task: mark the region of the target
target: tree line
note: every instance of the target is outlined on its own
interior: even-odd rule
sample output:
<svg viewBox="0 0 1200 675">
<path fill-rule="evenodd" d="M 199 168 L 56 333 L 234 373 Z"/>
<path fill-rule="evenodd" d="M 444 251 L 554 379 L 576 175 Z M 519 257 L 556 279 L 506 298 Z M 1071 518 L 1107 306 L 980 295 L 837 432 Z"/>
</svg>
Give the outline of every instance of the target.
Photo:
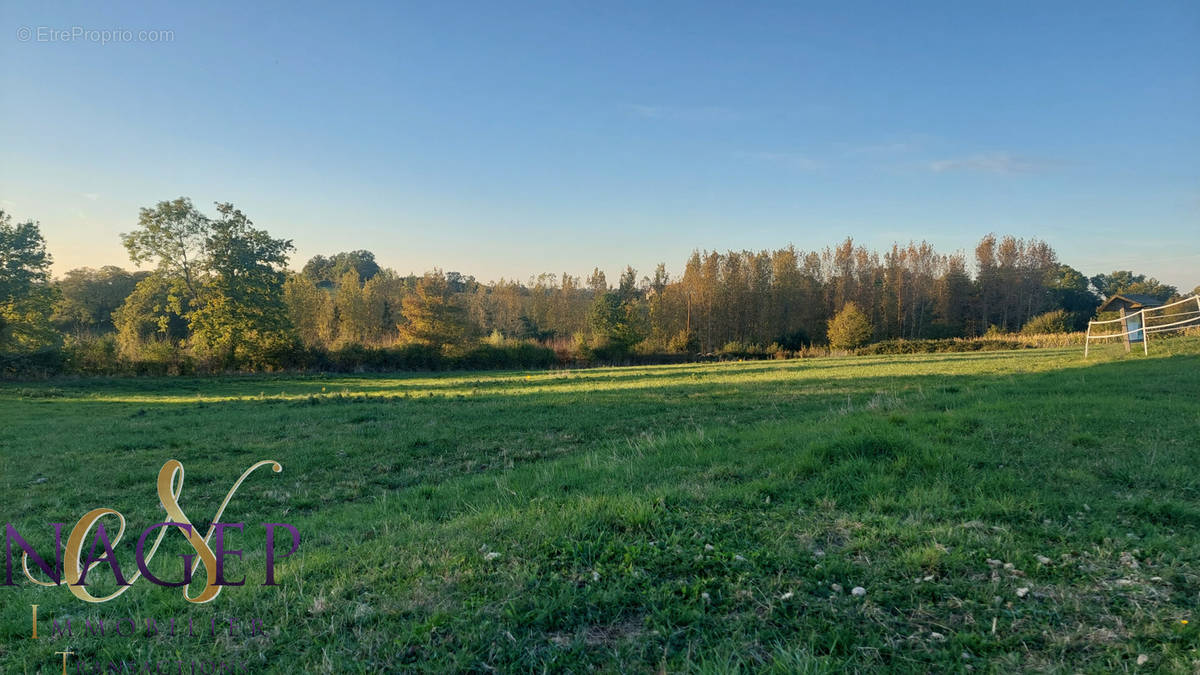
<svg viewBox="0 0 1200 675">
<path fill-rule="evenodd" d="M 370 350 L 408 350 L 430 363 L 530 365 L 550 360 L 615 361 L 631 356 L 800 351 L 818 344 L 844 348 L 875 341 L 937 339 L 1034 330 L 1040 332 L 1081 330 L 1104 297 L 1119 293 L 1142 293 L 1166 300 L 1179 295 L 1176 288 L 1127 270 L 1089 277 L 1061 261 L 1047 242 L 986 234 L 971 254 L 938 252 L 927 242 L 896 244 L 882 252 L 869 250 L 850 239 L 820 250 L 694 251 L 675 275 L 662 262 L 647 275 L 627 266 L 612 284 L 598 267 L 586 276 L 546 273 L 524 281 L 479 282 L 472 276 L 435 269 L 422 275 L 403 275 L 380 265 L 368 250 L 314 256 L 297 271 L 288 270 L 293 242 L 270 236 L 230 203 L 216 203 L 214 215 L 204 214 L 185 197 L 141 209 L 136 227 L 120 237 L 137 271 L 113 266 L 73 269 L 51 280 L 50 261 L 37 222 L 17 223 L 0 211 L 0 353 L 9 370 L 31 359 L 67 358 L 78 370 L 104 371 L 106 363 L 189 363 L 213 370 L 312 366 L 323 355 Z"/>
</svg>

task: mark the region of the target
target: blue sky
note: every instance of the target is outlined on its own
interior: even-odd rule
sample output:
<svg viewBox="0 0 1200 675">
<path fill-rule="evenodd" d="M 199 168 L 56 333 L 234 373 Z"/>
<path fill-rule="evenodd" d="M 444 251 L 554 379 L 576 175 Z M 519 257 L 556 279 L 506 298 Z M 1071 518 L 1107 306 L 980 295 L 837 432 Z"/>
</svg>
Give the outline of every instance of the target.
<svg viewBox="0 0 1200 675">
<path fill-rule="evenodd" d="M 296 240 L 296 266 L 312 255 L 366 247 L 401 273 L 443 267 L 490 279 L 563 271 L 581 275 L 597 264 L 612 276 L 627 263 L 646 273 L 660 260 L 677 274 L 691 249 L 823 248 L 849 235 L 871 248 L 925 238 L 943 250 L 970 250 L 987 231 L 1047 239 L 1065 261 L 1090 274 L 1130 267 L 1190 290 L 1200 274 L 1200 2 L 701 3 L 697 2 L 395 3 L 336 5 L 297 3 L 16 3 L 0 0 L 0 209 L 41 222 L 59 273 L 77 265 L 129 264 L 117 236 L 135 226 L 138 207 L 185 194 L 210 211 L 212 201 L 232 201 L 271 233 Z M 48 41 L 48 29 L 133 30 L 131 42 Z M 142 30 L 172 31 L 170 41 L 137 41 Z"/>
</svg>

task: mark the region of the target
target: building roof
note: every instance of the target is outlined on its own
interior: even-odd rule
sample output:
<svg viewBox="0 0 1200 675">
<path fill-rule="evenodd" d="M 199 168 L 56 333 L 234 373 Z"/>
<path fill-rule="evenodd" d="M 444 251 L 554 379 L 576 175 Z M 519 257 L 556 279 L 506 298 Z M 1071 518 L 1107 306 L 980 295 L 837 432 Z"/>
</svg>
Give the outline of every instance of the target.
<svg viewBox="0 0 1200 675">
<path fill-rule="evenodd" d="M 1100 312 L 1108 310 L 1111 305 L 1123 305 L 1129 309 L 1138 309 L 1156 307 L 1163 305 L 1163 301 L 1153 296 L 1144 294 L 1116 294 L 1106 299 L 1097 311 Z"/>
</svg>

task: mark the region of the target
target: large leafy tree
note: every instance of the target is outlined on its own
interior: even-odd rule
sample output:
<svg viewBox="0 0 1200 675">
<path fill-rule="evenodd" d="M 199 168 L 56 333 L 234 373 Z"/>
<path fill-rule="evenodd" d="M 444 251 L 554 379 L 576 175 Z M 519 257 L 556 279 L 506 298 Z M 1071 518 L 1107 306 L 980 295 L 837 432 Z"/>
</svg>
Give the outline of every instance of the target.
<svg viewBox="0 0 1200 675">
<path fill-rule="evenodd" d="M 287 307 L 289 317 L 295 326 L 298 335 L 304 344 L 310 347 L 326 346 L 331 342 L 334 331 L 334 318 L 333 303 L 328 293 L 320 288 L 309 278 L 301 274 L 290 275 L 284 285 L 284 301 Z"/>
<path fill-rule="evenodd" d="M 1165 301 L 1178 293 L 1177 288 L 1160 282 L 1143 274 L 1137 274 L 1128 270 L 1119 270 L 1108 274 L 1101 274 L 1094 276 L 1090 279 L 1092 285 L 1100 295 L 1107 298 L 1114 295 L 1128 293 L 1149 295 Z"/>
<path fill-rule="evenodd" d="M 617 289 L 610 291 L 597 290 L 589 312 L 589 321 L 593 334 L 599 342 L 622 351 L 627 350 L 645 338 L 649 334 L 646 308 L 642 300 L 642 294 L 636 284 L 636 270 L 627 266 L 620 276 Z"/>
<path fill-rule="evenodd" d="M 61 296 L 56 304 L 53 319 L 64 330 L 68 330 L 76 334 L 105 333 L 115 330 L 113 314 L 126 300 L 139 282 L 149 276 L 150 272 L 140 271 L 131 272 L 116 266 L 105 266 L 99 269 L 83 267 L 71 270 L 55 283 Z"/>
<path fill-rule="evenodd" d="M 190 199 L 181 197 L 172 201 L 161 201 L 153 208 L 142 208 L 139 213 L 138 228 L 130 233 L 122 233 L 121 238 L 133 262 L 138 265 L 148 262 L 155 262 L 159 274 L 167 278 L 179 278 L 191 301 L 198 297 L 200 280 L 205 261 L 205 248 L 210 232 L 210 220 L 194 207 Z"/>
<path fill-rule="evenodd" d="M 1101 300 L 1089 289 L 1089 279 L 1077 270 L 1066 264 L 1060 264 L 1056 270 L 1047 275 L 1045 283 L 1055 306 L 1069 313 L 1069 322 L 1074 330 L 1083 330 L 1099 305 Z"/>
<path fill-rule="evenodd" d="M 230 203 L 217 204 L 219 218 L 210 221 L 204 245 L 206 277 L 198 308 L 190 314 L 190 323 L 197 346 L 220 356 L 228 367 L 244 364 L 255 366 L 264 364 L 269 352 L 288 347 L 292 331 L 284 299 L 285 266 L 293 246 L 290 240 L 272 238 L 266 231 L 254 228 L 252 222 Z"/>
<path fill-rule="evenodd" d="M 439 269 L 426 274 L 417 282 L 414 292 L 402 298 L 402 312 L 405 322 L 398 327 L 401 336 L 409 341 L 440 347 L 458 345 L 466 339 L 469 327 L 464 308 L 458 304 L 446 276 Z"/>
<path fill-rule="evenodd" d="M 25 353 L 52 346 L 58 342 L 59 336 L 49 322 L 56 293 L 49 283 L 49 269 L 52 262 L 37 223 L 30 221 L 13 225 L 9 215 L 0 210 L 0 352 Z"/>
<path fill-rule="evenodd" d="M 835 349 L 851 349 L 864 345 L 872 338 L 873 328 L 868 318 L 854 302 L 848 302 L 834 318 L 829 321 L 827 331 L 830 346 Z"/>
<path fill-rule="evenodd" d="M 123 354 L 130 358 L 137 358 L 140 349 L 148 342 L 161 342 L 177 345 L 187 338 L 191 303 L 186 300 L 187 291 L 181 278 L 169 278 L 159 274 L 152 274 L 137 283 L 133 290 L 113 314 L 113 321 L 117 334 L 118 343 Z"/>
<path fill-rule="evenodd" d="M 360 285 L 356 272 L 350 271 L 345 274 L 339 284 L 336 300 L 338 335 L 339 342 L 346 344 L 377 344 L 382 340 L 385 330 L 386 302 L 375 280 L 379 277 Z"/>
<path fill-rule="evenodd" d="M 593 334 L 600 343 L 625 351 L 644 339 L 648 334 L 646 313 L 642 311 L 644 307 L 637 295 L 626 293 L 619 287 L 618 290 L 605 292 L 597 295 L 593 301 L 589 314 L 589 321 Z"/>
<path fill-rule="evenodd" d="M 121 236 L 134 263 L 153 262 L 158 269 L 143 293 L 134 292 L 138 303 L 123 310 L 118 322 L 123 327 L 122 336 L 142 334 L 149 325 L 157 324 L 159 333 L 167 333 L 172 315 L 186 318 L 193 345 L 198 351 L 218 358 L 228 367 L 265 365 L 269 354 L 290 347 L 293 333 L 284 300 L 285 267 L 292 244 L 290 240 L 272 238 L 265 230 L 256 229 L 244 213 L 227 203 L 217 203 L 217 218 L 213 220 L 195 208 L 189 199 L 181 198 L 141 210 L 138 229 Z M 163 292 L 167 293 L 165 304 L 160 301 Z"/>
<path fill-rule="evenodd" d="M 310 259 L 304 266 L 301 273 L 321 288 L 331 288 L 342 282 L 348 273 L 354 273 L 361 284 L 370 280 L 381 271 L 373 253 L 367 250 L 356 250 L 348 252 L 341 252 L 329 257 L 318 255 Z"/>
<path fill-rule="evenodd" d="M 13 225 L 10 215 L 0 209 L 0 301 L 10 301 L 28 295 L 38 286 L 46 284 L 49 280 L 49 269 L 52 261 L 45 247 L 45 243 L 37 223 L 30 221 Z"/>
</svg>

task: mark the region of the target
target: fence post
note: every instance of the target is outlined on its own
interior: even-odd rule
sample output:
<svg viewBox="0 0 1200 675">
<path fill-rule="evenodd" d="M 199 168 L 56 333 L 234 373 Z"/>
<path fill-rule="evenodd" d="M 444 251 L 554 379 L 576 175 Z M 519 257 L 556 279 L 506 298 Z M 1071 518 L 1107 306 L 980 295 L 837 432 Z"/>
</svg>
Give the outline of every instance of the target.
<svg viewBox="0 0 1200 675">
<path fill-rule="evenodd" d="M 1141 325 L 1142 339 L 1144 351 L 1144 355 L 1148 356 L 1148 340 L 1149 332 L 1147 329 L 1147 321 L 1146 310 L 1144 309 L 1140 311 L 1141 317 Z"/>
<path fill-rule="evenodd" d="M 1129 353 L 1131 349 L 1130 335 L 1129 333 L 1130 329 L 1128 323 L 1124 306 L 1120 309 L 1121 325 L 1124 333 L 1123 340 L 1126 353 Z"/>
</svg>

